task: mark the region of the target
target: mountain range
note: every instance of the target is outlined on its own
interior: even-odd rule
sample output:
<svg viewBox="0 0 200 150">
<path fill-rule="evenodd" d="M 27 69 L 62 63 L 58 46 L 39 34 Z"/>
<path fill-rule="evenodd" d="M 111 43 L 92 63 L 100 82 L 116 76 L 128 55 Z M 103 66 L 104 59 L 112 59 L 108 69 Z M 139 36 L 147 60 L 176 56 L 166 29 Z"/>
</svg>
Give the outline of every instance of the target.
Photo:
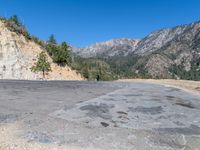
<svg viewBox="0 0 200 150">
<path fill-rule="evenodd" d="M 73 49 L 73 53 L 76 57 L 87 58 L 94 58 L 98 59 L 103 60 L 109 64 L 116 64 L 115 68 L 120 67 L 120 66 L 125 67 L 130 66 L 127 68 L 127 72 L 137 75 L 143 74 L 152 78 L 165 78 L 188 79 L 200 79 L 200 41 L 200 22 L 191 23 L 191 24 L 176 26 L 177 27 L 162 29 L 151 33 L 143 39 L 125 39 L 127 38 L 120 39 L 116 39 L 105 42 L 95 44 L 85 48 L 77 49 Z M 124 61 L 119 60 L 127 60 L 135 59 L 137 61 Z"/>
<path fill-rule="evenodd" d="M 4 18 L 0 18 L 0 78 L 5 79 L 38 79 L 42 78 L 40 73 L 31 72 L 31 68 L 37 61 L 38 53 L 45 52 L 51 65 L 52 71 L 46 74 L 47 79 L 66 80 L 70 79 L 73 80 L 81 80 L 85 78 L 93 80 L 99 75 L 101 80 L 110 80 L 122 78 L 172 78 L 177 79 L 200 80 L 200 22 L 195 22 L 190 24 L 182 25 L 171 28 L 162 29 L 151 33 L 143 39 L 130 39 L 126 38 L 116 39 L 92 45 L 85 48 L 76 48 L 67 46 L 64 41 L 64 50 L 62 44 L 60 45 L 55 42 L 55 39 L 52 39 L 54 43 L 50 44 L 35 37 L 30 35 L 24 26 L 19 21 L 13 20 L 10 21 Z M 70 63 L 66 61 L 72 56 L 72 60 Z M 71 50 L 71 55 L 69 58 L 68 51 Z"/>
</svg>

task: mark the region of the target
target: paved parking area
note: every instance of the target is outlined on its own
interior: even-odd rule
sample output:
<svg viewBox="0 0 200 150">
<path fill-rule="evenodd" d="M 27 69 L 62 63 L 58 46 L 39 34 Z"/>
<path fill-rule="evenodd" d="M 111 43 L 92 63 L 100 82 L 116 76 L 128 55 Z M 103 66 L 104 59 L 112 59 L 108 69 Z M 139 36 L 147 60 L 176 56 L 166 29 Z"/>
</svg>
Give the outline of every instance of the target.
<svg viewBox="0 0 200 150">
<path fill-rule="evenodd" d="M 59 81 L 45 82 L 23 81 L 8 81 L 0 81 L 0 125 L 10 124 L 20 122 L 21 126 L 19 137 L 24 139 L 28 142 L 34 141 L 39 143 L 78 146 L 85 148 L 96 148 L 106 150 L 124 150 L 153 149 L 157 150 L 168 149 L 200 149 L 200 97 L 191 94 L 175 88 L 158 85 L 144 83 L 116 82 L 93 82 Z"/>
</svg>

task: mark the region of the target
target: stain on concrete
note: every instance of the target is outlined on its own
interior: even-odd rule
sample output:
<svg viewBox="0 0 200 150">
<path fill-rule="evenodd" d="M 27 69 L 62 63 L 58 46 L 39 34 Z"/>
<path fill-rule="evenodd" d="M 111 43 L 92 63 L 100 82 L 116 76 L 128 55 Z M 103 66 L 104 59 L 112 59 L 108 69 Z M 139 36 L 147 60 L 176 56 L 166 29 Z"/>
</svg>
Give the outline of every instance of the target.
<svg viewBox="0 0 200 150">
<path fill-rule="evenodd" d="M 177 102 L 176 105 L 177 105 L 188 108 L 193 109 L 196 107 L 192 104 L 190 103 L 185 103 Z"/>
<path fill-rule="evenodd" d="M 169 100 L 175 100 L 177 98 L 173 96 L 167 96 L 165 97 Z"/>
<path fill-rule="evenodd" d="M 188 126 L 190 127 L 178 128 L 162 128 L 154 129 L 154 130 L 164 134 L 164 133 L 177 134 L 192 135 L 200 135 L 200 127 L 192 124 L 193 125 Z"/>
<path fill-rule="evenodd" d="M 108 123 L 102 122 L 101 121 L 101 125 L 104 127 L 108 127 L 110 125 Z"/>
<path fill-rule="evenodd" d="M 162 119 L 167 120 L 168 119 L 173 120 L 171 119 L 175 120 L 180 119 L 184 119 L 184 120 L 188 117 L 186 115 L 182 114 L 173 114 L 169 115 L 162 115 L 155 119 L 156 121 L 157 119 L 157 121 Z"/>
<path fill-rule="evenodd" d="M 161 114 L 163 112 L 164 112 L 162 107 L 161 106 L 153 107 L 147 107 L 139 106 L 135 108 L 130 108 L 129 106 L 129 110 L 133 112 L 138 112 L 146 114 L 154 115 Z"/>
<path fill-rule="evenodd" d="M 181 90 L 181 89 L 170 87 L 171 88 L 167 89 L 167 92 L 180 92 Z"/>
<path fill-rule="evenodd" d="M 135 97 L 142 96 L 142 94 L 126 94 L 123 96 L 130 97 Z"/>
<path fill-rule="evenodd" d="M 110 106 L 106 104 L 102 104 L 102 103 L 98 105 L 94 105 L 90 104 L 92 105 L 86 105 L 79 108 L 84 111 L 88 111 L 87 114 L 89 117 L 99 117 L 107 120 L 112 118 L 112 117 L 109 113 L 109 109 L 113 107 L 114 106 Z"/>
<path fill-rule="evenodd" d="M 124 115 L 128 115 L 128 113 L 121 111 L 119 111 L 116 113 Z"/>
<path fill-rule="evenodd" d="M 181 122 L 179 121 L 174 121 L 173 123 L 179 126 L 184 126 L 186 125 Z"/>
</svg>

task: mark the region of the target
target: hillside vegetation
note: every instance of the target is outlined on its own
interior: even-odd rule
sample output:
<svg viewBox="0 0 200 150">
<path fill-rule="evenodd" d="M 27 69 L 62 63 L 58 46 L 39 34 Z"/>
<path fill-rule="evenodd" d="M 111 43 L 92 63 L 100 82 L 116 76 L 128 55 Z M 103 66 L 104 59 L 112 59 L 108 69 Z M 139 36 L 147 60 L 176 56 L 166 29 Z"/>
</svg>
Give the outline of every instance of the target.
<svg viewBox="0 0 200 150">
<path fill-rule="evenodd" d="M 12 79 L 35 80 L 39 80 L 43 79 L 52 80 L 83 80 L 83 78 L 76 70 L 72 70 L 70 64 L 72 59 L 69 51 L 69 47 L 66 42 L 59 44 L 53 44 L 49 42 L 43 41 L 36 37 L 31 35 L 23 24 L 17 16 L 13 16 L 7 19 L 5 18 L 0 18 L 0 79 Z"/>
<path fill-rule="evenodd" d="M 8 19 L 4 18 L 0 19 L 5 22 L 6 26 L 11 32 L 15 32 L 16 34 L 23 35 L 26 39 L 34 42 L 41 46 L 41 48 L 45 50 L 49 55 L 52 59 L 54 63 L 55 63 L 61 67 L 69 66 L 73 69 L 75 70 L 82 75 L 85 79 L 92 80 L 96 80 L 97 76 L 99 76 L 101 81 L 102 80 L 112 80 L 117 79 L 117 77 L 112 71 L 110 67 L 105 61 L 96 59 L 76 59 L 71 53 L 71 47 L 65 41 L 60 44 L 58 44 L 56 39 L 52 33 L 47 41 L 43 41 L 41 40 L 37 37 L 30 34 L 26 28 L 21 22 L 19 18 L 15 15 Z M 40 59 L 39 58 L 37 63 L 31 67 L 31 70 L 35 72 L 39 71 L 43 72 L 43 77 L 45 77 L 44 71 L 41 67 Z M 46 72 L 48 72 L 52 69 L 46 69 Z M 42 63 L 45 65 L 46 62 Z"/>
<path fill-rule="evenodd" d="M 106 62 L 111 69 L 113 73 L 117 75 L 120 78 L 143 78 L 166 79 L 175 79 L 196 80 L 200 80 L 200 22 L 195 22 L 190 24 L 177 26 L 173 28 L 169 28 L 156 31 L 151 33 L 144 38 L 139 40 L 131 39 L 123 39 L 113 40 L 106 42 L 99 43 L 90 46 L 84 49 L 74 50 L 74 54 L 78 57 L 84 58 L 97 59 Z"/>
<path fill-rule="evenodd" d="M 9 30 L 18 34 L 22 34 L 26 39 L 34 42 L 41 46 L 52 59 L 54 63 L 61 67 L 69 66 L 75 70 L 88 80 L 95 80 L 98 76 L 100 80 L 113 80 L 125 78 L 137 78 L 172 79 L 200 80 L 200 22 L 196 22 L 191 24 L 179 26 L 172 28 L 164 29 L 154 32 L 153 32 L 143 39 L 118 39 L 96 44 L 86 48 L 79 49 L 72 47 L 64 41 L 61 44 L 57 43 L 56 38 L 52 34 L 47 41 L 43 41 L 29 33 L 26 28 L 20 21 L 16 15 L 8 19 L 0 18 L 6 22 L 6 25 Z"/>
</svg>

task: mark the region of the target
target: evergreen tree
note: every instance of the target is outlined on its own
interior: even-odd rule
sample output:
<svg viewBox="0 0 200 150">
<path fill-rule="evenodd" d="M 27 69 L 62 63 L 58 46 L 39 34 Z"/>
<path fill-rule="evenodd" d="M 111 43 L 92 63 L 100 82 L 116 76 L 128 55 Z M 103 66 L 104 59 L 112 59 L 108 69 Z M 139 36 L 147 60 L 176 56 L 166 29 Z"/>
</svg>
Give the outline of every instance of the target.
<svg viewBox="0 0 200 150">
<path fill-rule="evenodd" d="M 14 24 L 18 26 L 22 26 L 22 24 L 18 17 L 16 16 L 18 15 L 14 15 L 10 17 L 9 20 L 10 21 L 14 23 Z"/>
<path fill-rule="evenodd" d="M 72 63 L 72 59 L 70 55 L 69 48 L 70 48 L 66 42 L 63 42 L 60 47 L 59 55 L 58 60 L 61 64 L 65 64 L 70 65 Z"/>
<path fill-rule="evenodd" d="M 53 34 L 49 37 L 49 40 L 47 41 L 49 45 L 50 44 L 56 45 L 57 43 L 57 42 Z"/>
<path fill-rule="evenodd" d="M 47 44 L 46 48 L 49 54 L 52 58 L 54 62 L 58 64 L 63 66 L 67 65 L 71 65 L 72 61 L 72 59 L 70 55 L 69 48 L 68 44 L 65 42 L 64 41 L 61 45 L 49 44 Z"/>
<path fill-rule="evenodd" d="M 89 72 L 87 67 L 85 68 L 83 68 L 82 72 L 81 72 L 84 78 L 89 79 Z"/>
<path fill-rule="evenodd" d="M 31 70 L 35 72 L 42 72 L 43 74 L 43 78 L 45 78 L 45 72 L 47 72 L 51 71 L 51 67 L 49 62 L 48 61 L 47 54 L 46 56 L 45 52 L 41 52 L 38 57 L 38 60 L 36 64 L 34 64 L 36 65 L 32 67 Z"/>
</svg>

